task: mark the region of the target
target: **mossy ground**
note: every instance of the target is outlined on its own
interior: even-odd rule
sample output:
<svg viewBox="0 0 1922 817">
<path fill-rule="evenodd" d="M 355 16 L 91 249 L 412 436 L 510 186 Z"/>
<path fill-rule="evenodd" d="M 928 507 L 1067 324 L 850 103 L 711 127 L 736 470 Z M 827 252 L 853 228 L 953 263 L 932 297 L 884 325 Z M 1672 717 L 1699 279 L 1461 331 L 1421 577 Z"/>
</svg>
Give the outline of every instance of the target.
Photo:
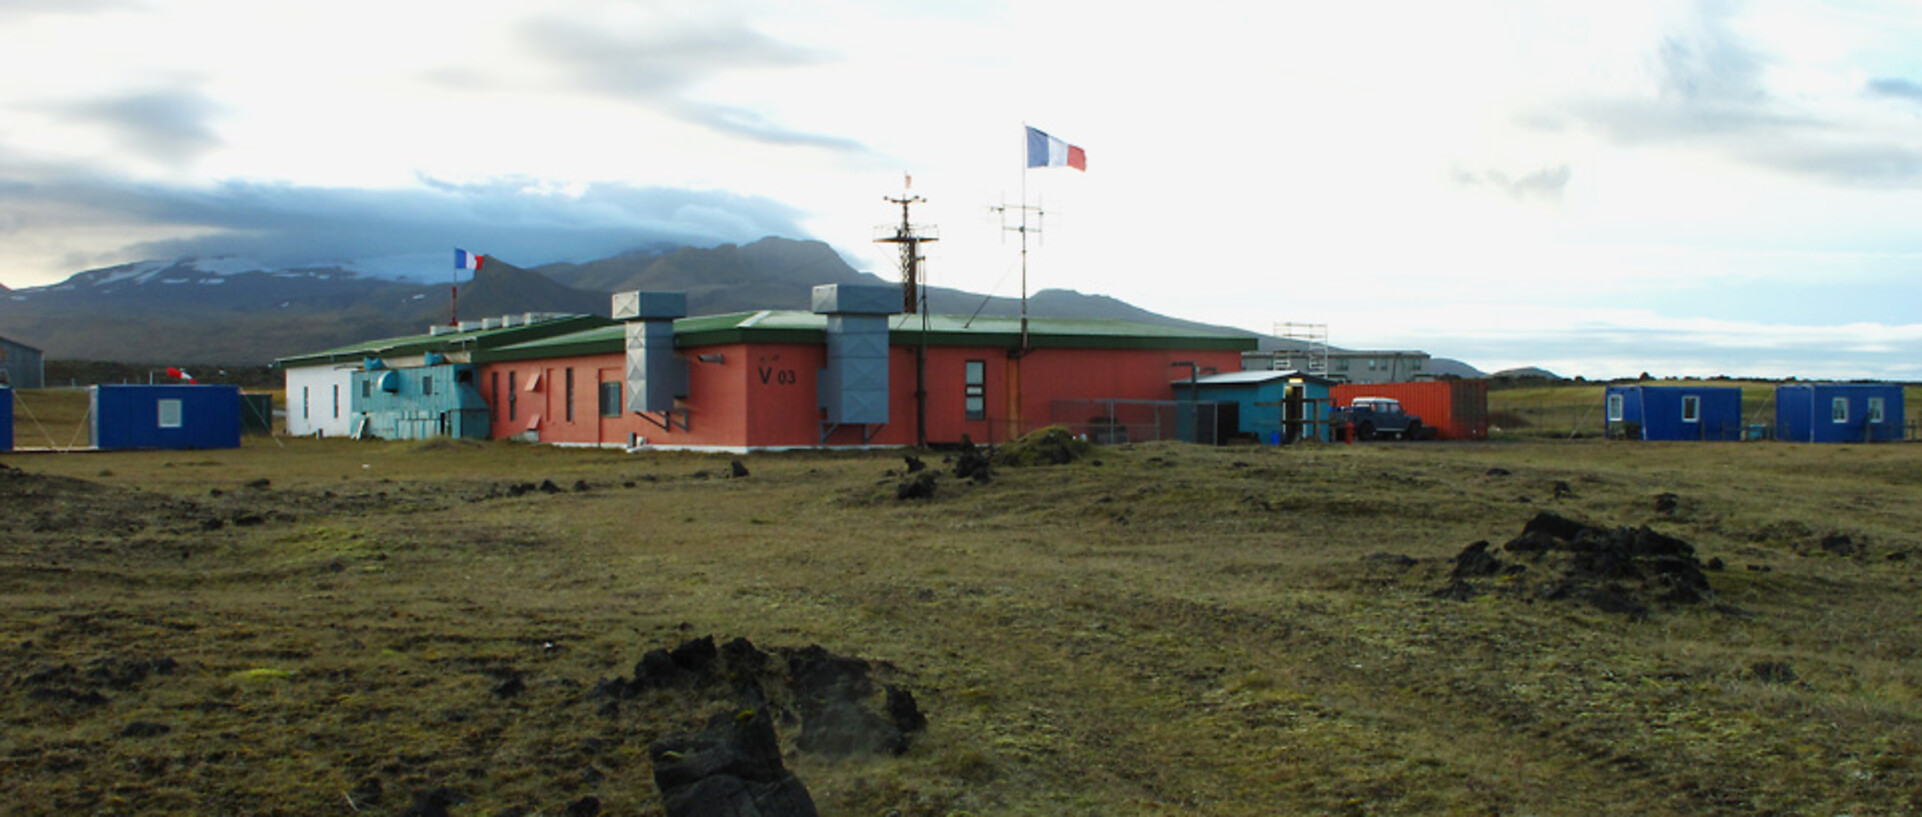
<svg viewBox="0 0 1922 817">
<path fill-rule="evenodd" d="M 663 690 L 609 718 L 589 693 L 598 679 L 628 674 L 643 652 L 707 633 L 773 647 L 815 644 L 889 665 L 931 718 L 905 757 L 836 762 L 791 752 L 789 762 L 828 814 L 1493 814 L 1904 813 L 1922 809 L 1922 601 L 1922 448 L 1768 444 L 1486 443 L 1207 449 L 1170 443 L 1099 448 L 1067 465 L 999 468 L 986 485 L 943 476 L 932 499 L 898 501 L 896 454 L 749 455 L 747 478 L 729 478 L 728 456 L 251 438 L 240 451 L 5 456 L 0 515 L 0 773 L 20 813 L 399 814 L 417 792 L 447 786 L 469 801 L 452 813 L 490 816 L 514 805 L 551 814 L 592 793 L 610 815 L 659 813 L 644 744 L 711 715 L 697 699 Z M 1504 542 L 1544 508 L 1602 525 L 1651 525 L 1728 564 L 1710 576 L 1715 600 L 1632 619 L 1574 603 L 1435 599 L 1455 554 L 1476 539 Z M 545 479 L 565 490 L 510 495 L 505 486 Z M 1844 556 L 1820 543 L 1839 534 L 1856 547 Z"/>
</svg>

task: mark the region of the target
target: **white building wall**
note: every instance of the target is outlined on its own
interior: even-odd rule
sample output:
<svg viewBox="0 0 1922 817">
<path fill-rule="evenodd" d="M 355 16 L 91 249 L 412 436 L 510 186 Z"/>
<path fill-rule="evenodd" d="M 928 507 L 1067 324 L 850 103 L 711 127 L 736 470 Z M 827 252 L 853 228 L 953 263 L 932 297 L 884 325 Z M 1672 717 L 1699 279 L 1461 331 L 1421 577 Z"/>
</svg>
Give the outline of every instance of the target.
<svg viewBox="0 0 1922 817">
<path fill-rule="evenodd" d="M 310 435 L 318 432 L 325 436 L 348 436 L 351 432 L 353 396 L 351 392 L 353 368 L 331 363 L 314 366 L 285 369 L 286 429 L 289 435 Z"/>
</svg>

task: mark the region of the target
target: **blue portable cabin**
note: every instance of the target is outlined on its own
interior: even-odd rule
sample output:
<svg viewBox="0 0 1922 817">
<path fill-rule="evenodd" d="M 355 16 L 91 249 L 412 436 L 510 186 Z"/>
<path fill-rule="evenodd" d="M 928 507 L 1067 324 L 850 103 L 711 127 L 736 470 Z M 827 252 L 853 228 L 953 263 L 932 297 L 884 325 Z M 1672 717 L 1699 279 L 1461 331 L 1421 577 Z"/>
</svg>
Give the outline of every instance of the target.
<svg viewBox="0 0 1922 817">
<path fill-rule="evenodd" d="M 12 389 L 0 385 L 0 452 L 11 451 L 13 446 L 13 408 Z"/>
<path fill-rule="evenodd" d="M 1266 443 L 1328 439 L 1327 421 L 1331 408 L 1331 390 L 1335 381 L 1302 372 L 1253 370 L 1223 373 L 1172 382 L 1178 399 L 1235 406 L 1235 425 L 1238 432 Z"/>
<path fill-rule="evenodd" d="M 490 438 L 490 411 L 476 384 L 477 370 L 472 363 L 448 363 L 438 354 L 428 353 L 429 365 L 406 368 L 389 368 L 370 358 L 361 370 L 353 372 L 351 384 L 352 435 L 357 438 L 373 437 L 383 439 L 428 439 L 438 437 L 464 438 L 485 440 Z"/>
<path fill-rule="evenodd" d="M 93 446 L 99 450 L 165 449 L 170 450 L 237 448 L 240 444 L 240 395 L 237 385 L 101 385 L 90 387 Z"/>
<path fill-rule="evenodd" d="M 1786 441 L 1832 443 L 1856 443 L 1904 440 L 1904 388 L 1898 384 L 1792 383 L 1777 386 L 1775 394 L 1776 419 L 1775 438 Z"/>
<path fill-rule="evenodd" d="M 1605 434 L 1610 438 L 1655 441 L 1735 441 L 1743 438 L 1740 388 L 1728 386 L 1670 386 L 1624 385 L 1606 388 Z"/>
</svg>

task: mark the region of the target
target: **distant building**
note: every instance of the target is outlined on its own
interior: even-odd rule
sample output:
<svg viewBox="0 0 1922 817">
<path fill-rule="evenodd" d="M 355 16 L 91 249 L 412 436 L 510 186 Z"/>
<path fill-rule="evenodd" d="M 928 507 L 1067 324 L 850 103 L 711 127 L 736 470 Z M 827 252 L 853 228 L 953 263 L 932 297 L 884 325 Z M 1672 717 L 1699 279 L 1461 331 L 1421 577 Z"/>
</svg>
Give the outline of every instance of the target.
<svg viewBox="0 0 1922 817">
<path fill-rule="evenodd" d="M 1744 439 L 1741 417 L 1741 391 L 1740 387 L 1622 385 L 1608 387 L 1605 392 L 1605 433 L 1609 438 L 1657 441 L 1732 441 Z"/>
<path fill-rule="evenodd" d="M 1329 435 L 1327 422 L 1332 405 L 1330 393 L 1333 381 L 1296 371 L 1262 371 L 1258 370 L 1215 374 L 1171 382 L 1178 399 L 1223 406 L 1229 411 L 1216 413 L 1222 423 L 1236 433 L 1267 443 L 1295 442 L 1306 440 L 1328 441 Z"/>
<path fill-rule="evenodd" d="M 358 401 L 374 399 L 378 374 L 438 365 L 471 363 L 477 351 L 610 324 L 611 319 L 592 316 L 531 313 L 465 322 L 458 326 L 433 326 L 424 334 L 375 340 L 277 360 L 284 373 L 287 434 L 294 435 L 346 436 L 353 433 L 362 413 L 375 410 L 372 405 L 361 409 Z M 402 421 L 398 416 L 385 416 L 377 427 L 396 430 Z M 384 413 L 399 410 L 384 396 L 378 409 Z M 402 376 L 396 374 L 395 389 L 384 394 L 397 395 Z M 422 381 L 409 377 L 409 389 L 418 389 Z M 429 419 L 435 428 L 442 424 L 438 416 Z M 375 380 L 358 376 L 371 371 Z M 442 394 L 453 395 L 452 389 L 443 389 Z"/>
<path fill-rule="evenodd" d="M 1112 320 L 901 314 L 902 297 L 897 287 L 841 284 L 815 287 L 809 310 L 766 310 L 688 317 L 684 292 L 626 292 L 613 296 L 610 317 L 577 316 L 546 324 L 375 341 L 281 360 L 286 373 L 289 432 L 412 438 L 435 436 L 491 437 L 564 445 L 738 451 L 1005 441 L 1055 423 L 1079 435 L 1166 440 L 1184 421 L 1197 432 L 1193 401 L 1179 401 L 1170 382 L 1184 373 L 1232 372 L 1256 340 L 1242 333 L 1179 328 Z M 1137 410 L 1154 415 L 1141 429 L 1123 414 Z M 509 340 L 514 329 L 540 331 Z"/>
<path fill-rule="evenodd" d="M 8 386 L 21 389 L 44 389 L 44 369 L 43 354 L 41 350 L 0 336 L 0 386 Z"/>
<path fill-rule="evenodd" d="M 1434 431 L 1437 440 L 1486 440 L 1488 433 L 1487 385 L 1486 380 L 1452 379 L 1391 384 L 1347 384 L 1334 387 L 1331 396 L 1337 408 L 1348 406 L 1358 397 L 1383 397 L 1396 399 L 1407 413 L 1420 417 L 1424 426 Z"/>
<path fill-rule="evenodd" d="M 1371 384 L 1407 382 L 1428 378 L 1428 370 L 1431 357 L 1428 353 L 1414 350 L 1344 350 L 1330 348 L 1323 350 L 1297 349 L 1281 349 L 1243 353 L 1243 366 L 1245 370 L 1313 372 L 1313 367 L 1321 366 L 1325 355 L 1326 377 L 1338 383 Z"/>
<path fill-rule="evenodd" d="M 1829 443 L 1852 443 L 1898 441 L 1904 439 L 1904 389 L 1901 385 L 1879 384 L 1794 383 L 1777 386 L 1775 393 L 1776 419 L 1776 439 L 1785 441 Z"/>
<path fill-rule="evenodd" d="M 148 449 L 179 450 L 236 448 L 240 446 L 240 396 L 238 387 L 227 385 L 100 385 L 89 388 L 93 447 L 101 451 Z"/>
<path fill-rule="evenodd" d="M 1114 408 L 1177 408 L 1170 379 L 1189 371 L 1232 371 L 1255 339 L 1238 333 L 1184 329 L 1113 320 L 1031 318 L 1025 338 L 1019 318 L 901 314 L 898 287 L 832 285 L 815 288 L 811 311 L 773 310 L 680 318 L 686 299 L 678 293 L 617 294 L 614 314 L 626 323 L 494 349 L 479 355 L 481 392 L 492 408 L 491 435 L 567 445 L 629 445 L 732 451 L 799 448 L 914 445 L 919 437 L 934 443 L 1003 442 L 1054 423 L 1097 438 L 1131 422 L 1110 416 Z M 917 406 L 917 381 L 925 383 L 924 400 Z"/>
</svg>

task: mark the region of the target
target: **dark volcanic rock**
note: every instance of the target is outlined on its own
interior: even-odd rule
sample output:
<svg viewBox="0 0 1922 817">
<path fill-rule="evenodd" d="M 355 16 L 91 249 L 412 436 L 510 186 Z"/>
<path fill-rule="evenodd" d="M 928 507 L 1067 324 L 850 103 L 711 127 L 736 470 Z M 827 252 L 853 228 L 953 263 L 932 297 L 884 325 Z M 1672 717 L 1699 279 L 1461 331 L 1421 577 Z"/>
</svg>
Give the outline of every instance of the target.
<svg viewBox="0 0 1922 817">
<path fill-rule="evenodd" d="M 1495 575 L 1501 572 L 1504 566 L 1496 557 L 1488 552 L 1489 542 L 1485 540 L 1470 544 L 1454 558 L 1455 566 L 1450 575 L 1452 579 L 1460 579 Z"/>
<path fill-rule="evenodd" d="M 468 800 L 456 790 L 442 786 L 417 794 L 409 807 L 401 813 L 402 817 L 449 817 L 449 808 L 463 804 Z"/>
<path fill-rule="evenodd" d="M 648 745 L 657 787 L 662 792 L 666 813 L 671 817 L 726 815 L 741 817 L 812 817 L 819 814 L 805 786 L 784 766 L 771 718 L 765 710 L 745 710 L 713 716 L 700 733 L 669 736 Z"/>
<path fill-rule="evenodd" d="M 921 499 L 928 499 L 934 496 L 936 489 L 936 477 L 931 473 L 924 472 L 917 474 L 914 478 L 902 482 L 897 485 L 896 494 L 898 500 Z"/>
<path fill-rule="evenodd" d="M 955 458 L 954 476 L 963 479 L 972 479 L 980 483 L 987 483 L 991 478 L 991 455 L 978 447 L 964 434 L 961 450 Z"/>
<path fill-rule="evenodd" d="M 1544 569 L 1554 578 L 1532 589 L 1534 597 L 1546 600 L 1582 600 L 1605 612 L 1641 617 L 1649 614 L 1651 601 L 1672 605 L 1700 603 L 1712 597 L 1712 588 L 1691 544 L 1646 528 L 1606 528 L 1586 524 L 1544 511 L 1525 524 L 1521 533 L 1504 545 L 1502 549 Z M 1457 556 L 1450 584 L 1434 594 L 1441 598 L 1467 599 L 1476 591 L 1465 579 L 1516 571 L 1520 564 L 1504 565 L 1490 553 L 1486 542 L 1476 542 Z M 1517 582 L 1504 592 L 1508 595 L 1530 592 Z"/>
</svg>

